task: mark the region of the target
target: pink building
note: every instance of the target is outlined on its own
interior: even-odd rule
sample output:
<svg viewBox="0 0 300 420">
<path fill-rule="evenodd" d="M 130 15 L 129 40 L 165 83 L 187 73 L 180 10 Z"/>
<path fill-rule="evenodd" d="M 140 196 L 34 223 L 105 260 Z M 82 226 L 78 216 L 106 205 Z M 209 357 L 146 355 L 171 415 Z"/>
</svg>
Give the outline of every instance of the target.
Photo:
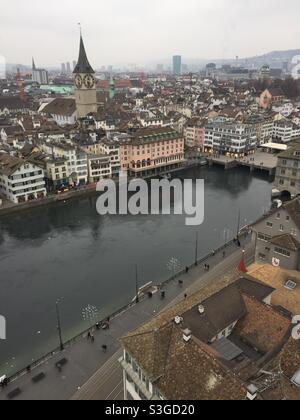
<svg viewBox="0 0 300 420">
<path fill-rule="evenodd" d="M 185 143 L 187 147 L 194 148 L 201 152 L 204 148 L 205 136 L 205 128 L 200 126 L 194 125 L 190 125 L 186 126 L 184 131 Z"/>
<path fill-rule="evenodd" d="M 141 176 L 153 175 L 172 170 L 181 167 L 185 161 L 184 152 L 184 139 L 179 133 L 168 127 L 169 128 L 153 128 L 141 129 L 136 132 L 130 141 L 120 146 L 121 167 L 123 171 L 127 170 L 129 174 L 136 177 Z"/>
</svg>

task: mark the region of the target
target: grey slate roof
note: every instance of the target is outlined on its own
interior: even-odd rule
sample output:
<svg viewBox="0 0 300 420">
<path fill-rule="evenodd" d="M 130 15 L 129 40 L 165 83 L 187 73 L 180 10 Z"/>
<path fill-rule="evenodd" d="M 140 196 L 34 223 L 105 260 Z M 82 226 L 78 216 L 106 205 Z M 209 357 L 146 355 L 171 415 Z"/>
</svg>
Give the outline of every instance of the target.
<svg viewBox="0 0 300 420">
<path fill-rule="evenodd" d="M 93 69 L 88 60 L 82 36 L 81 35 L 80 42 L 80 48 L 78 62 L 73 72 L 75 74 L 93 74 L 95 73 Z"/>
</svg>

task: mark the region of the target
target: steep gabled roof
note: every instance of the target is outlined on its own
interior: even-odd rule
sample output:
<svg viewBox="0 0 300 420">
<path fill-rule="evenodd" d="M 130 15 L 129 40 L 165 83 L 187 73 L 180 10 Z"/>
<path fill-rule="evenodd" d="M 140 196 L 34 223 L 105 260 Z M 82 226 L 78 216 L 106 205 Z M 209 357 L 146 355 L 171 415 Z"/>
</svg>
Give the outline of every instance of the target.
<svg viewBox="0 0 300 420">
<path fill-rule="evenodd" d="M 288 250 L 294 251 L 298 251 L 300 248 L 300 243 L 290 234 L 284 234 L 272 238 L 272 239 L 270 242 L 274 245 L 276 245 L 284 248 Z"/>
<path fill-rule="evenodd" d="M 84 74 L 88 73 L 89 74 L 93 74 L 95 73 L 93 69 L 88 60 L 83 40 L 82 35 L 80 38 L 80 46 L 78 62 L 73 72 L 75 74 Z"/>
</svg>

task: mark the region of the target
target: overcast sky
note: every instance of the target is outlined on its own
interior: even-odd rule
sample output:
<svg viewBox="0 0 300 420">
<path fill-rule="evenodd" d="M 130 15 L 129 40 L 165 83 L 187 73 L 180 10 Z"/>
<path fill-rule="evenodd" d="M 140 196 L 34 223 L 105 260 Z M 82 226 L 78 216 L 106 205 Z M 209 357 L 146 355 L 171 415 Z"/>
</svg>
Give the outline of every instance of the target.
<svg viewBox="0 0 300 420">
<path fill-rule="evenodd" d="M 228 58 L 258 55 L 274 50 L 300 48 L 300 0 L 126 0 L 7 0 L 0 0 L 1 9 L 0 18 L 0 55 L 4 55 L 9 63 L 30 64 L 33 55 L 38 66 L 58 66 L 62 62 L 77 59 L 78 53 L 78 21 L 82 24 L 87 53 L 93 66 L 124 64 L 134 63 L 141 64 L 152 61 L 159 62 L 177 53 L 187 58 Z"/>
</svg>

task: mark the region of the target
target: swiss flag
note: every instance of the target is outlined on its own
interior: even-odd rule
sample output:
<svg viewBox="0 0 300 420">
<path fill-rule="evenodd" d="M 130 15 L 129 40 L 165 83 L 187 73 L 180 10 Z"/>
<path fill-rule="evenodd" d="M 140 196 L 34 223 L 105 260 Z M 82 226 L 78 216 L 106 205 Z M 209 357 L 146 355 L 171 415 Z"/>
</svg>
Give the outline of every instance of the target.
<svg viewBox="0 0 300 420">
<path fill-rule="evenodd" d="M 242 259 L 241 260 L 238 267 L 238 271 L 241 273 L 247 273 L 248 271 L 246 267 L 245 260 L 245 251 L 243 251 Z"/>
</svg>

